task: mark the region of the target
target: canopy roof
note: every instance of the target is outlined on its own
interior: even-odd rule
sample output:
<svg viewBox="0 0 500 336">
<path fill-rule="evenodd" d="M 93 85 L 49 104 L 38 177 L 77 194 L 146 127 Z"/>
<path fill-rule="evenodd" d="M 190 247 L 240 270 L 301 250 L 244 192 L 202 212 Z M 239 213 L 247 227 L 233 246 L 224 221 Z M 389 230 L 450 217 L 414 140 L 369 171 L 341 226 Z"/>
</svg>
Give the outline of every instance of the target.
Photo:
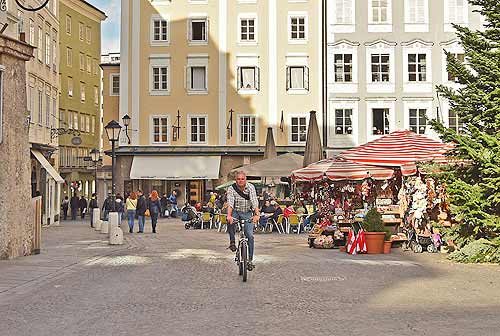
<svg viewBox="0 0 500 336">
<path fill-rule="evenodd" d="M 291 153 L 287 153 L 276 157 L 263 160 L 238 168 L 232 170 L 231 173 L 235 173 L 237 171 L 241 171 L 245 172 L 247 176 L 260 177 L 286 177 L 290 176 L 291 172 L 302 167 L 303 161 L 303 156 L 297 154 Z"/>
<path fill-rule="evenodd" d="M 312 164 L 304 168 L 292 172 L 292 178 L 297 181 L 308 181 L 312 182 L 321 180 L 325 177 L 333 181 L 350 180 L 362 180 L 370 175 L 373 179 L 380 180 L 391 179 L 394 175 L 394 170 L 390 168 L 373 166 L 356 163 L 337 157 L 335 158 L 325 159 Z M 406 168 L 405 173 L 415 173 L 411 166 L 405 166 Z"/>
<path fill-rule="evenodd" d="M 402 166 L 409 163 L 434 161 L 440 163 L 447 163 L 446 151 L 453 146 L 449 144 L 444 144 L 436 140 L 431 139 L 423 135 L 420 135 L 410 131 L 396 131 L 375 140 L 359 146 L 342 152 L 340 156 L 351 161 L 364 164 L 383 166 Z"/>
</svg>

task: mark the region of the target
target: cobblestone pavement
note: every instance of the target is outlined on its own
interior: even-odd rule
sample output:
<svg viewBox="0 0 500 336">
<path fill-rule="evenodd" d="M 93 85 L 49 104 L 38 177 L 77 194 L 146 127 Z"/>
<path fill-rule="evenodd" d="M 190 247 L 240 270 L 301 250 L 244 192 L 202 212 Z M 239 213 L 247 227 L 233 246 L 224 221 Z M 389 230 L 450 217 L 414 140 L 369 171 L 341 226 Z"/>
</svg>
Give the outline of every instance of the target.
<svg viewBox="0 0 500 336">
<path fill-rule="evenodd" d="M 150 223 L 146 234 L 125 234 L 126 244 L 110 248 L 103 235 L 91 230 L 86 223 L 65 223 L 61 226 L 43 229 L 44 243 L 41 255 L 0 262 L 0 335 L 206 335 L 415 335 L 500 335 L 500 281 L 500 267 L 488 265 L 464 265 L 451 263 L 442 255 L 403 253 L 396 249 L 389 255 L 348 255 L 337 250 L 308 249 L 305 235 L 256 234 L 256 270 L 250 273 L 248 283 L 242 283 L 232 260 L 233 256 L 227 249 L 227 235 L 208 230 L 185 230 L 179 220 L 160 220 L 159 234 L 150 233 Z"/>
</svg>

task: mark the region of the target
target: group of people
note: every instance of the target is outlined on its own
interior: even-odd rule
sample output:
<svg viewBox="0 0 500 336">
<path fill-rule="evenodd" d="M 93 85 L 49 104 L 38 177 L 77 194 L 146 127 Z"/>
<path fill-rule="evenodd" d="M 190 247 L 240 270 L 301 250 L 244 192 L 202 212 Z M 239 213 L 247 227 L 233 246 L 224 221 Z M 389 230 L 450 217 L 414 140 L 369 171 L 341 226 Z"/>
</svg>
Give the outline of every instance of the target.
<svg viewBox="0 0 500 336">
<path fill-rule="evenodd" d="M 91 195 L 92 197 L 89 203 L 86 198 L 82 195 L 80 198 L 76 193 L 70 199 L 66 195 L 62 202 L 61 207 L 63 214 L 63 220 L 67 220 L 68 216 L 68 211 L 72 210 L 71 211 L 71 219 L 75 221 L 80 213 L 81 219 L 85 219 L 86 212 L 89 212 L 91 217 L 94 208 L 98 208 L 97 201 L 97 197 L 95 193 Z"/>
</svg>

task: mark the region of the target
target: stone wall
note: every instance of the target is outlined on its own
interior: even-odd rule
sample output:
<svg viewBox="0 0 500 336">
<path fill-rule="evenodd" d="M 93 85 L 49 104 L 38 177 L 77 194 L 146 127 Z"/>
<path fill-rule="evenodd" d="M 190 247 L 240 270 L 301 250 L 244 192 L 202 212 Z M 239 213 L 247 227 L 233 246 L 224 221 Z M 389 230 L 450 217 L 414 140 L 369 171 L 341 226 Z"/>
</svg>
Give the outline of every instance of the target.
<svg viewBox="0 0 500 336">
<path fill-rule="evenodd" d="M 0 34 L 0 65 L 4 67 L 3 76 L 3 98 L 2 102 L 3 110 L 3 140 L 0 146 L 0 160 L 2 169 L 0 169 L 0 259 L 12 258 L 31 254 L 33 250 L 32 242 L 33 234 L 33 213 L 31 208 L 30 163 L 30 153 L 27 117 L 26 94 L 26 72 L 25 63 L 33 53 L 33 47 Z"/>
</svg>

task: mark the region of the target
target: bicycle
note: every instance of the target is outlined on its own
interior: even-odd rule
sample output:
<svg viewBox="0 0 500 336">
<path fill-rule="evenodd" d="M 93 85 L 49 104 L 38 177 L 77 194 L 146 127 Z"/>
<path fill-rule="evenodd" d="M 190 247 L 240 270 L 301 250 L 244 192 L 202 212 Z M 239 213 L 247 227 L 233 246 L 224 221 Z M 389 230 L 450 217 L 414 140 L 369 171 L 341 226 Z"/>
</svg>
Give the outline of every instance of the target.
<svg viewBox="0 0 500 336">
<path fill-rule="evenodd" d="M 241 219 L 237 222 L 240 227 L 240 239 L 239 239 L 235 257 L 235 261 L 238 266 L 239 270 L 239 274 L 242 278 L 243 282 L 247 282 L 248 264 L 249 262 L 248 257 L 249 259 L 248 239 L 245 234 L 244 226 L 246 221 L 251 221 L 251 219 L 243 220 L 245 219 Z"/>
</svg>

